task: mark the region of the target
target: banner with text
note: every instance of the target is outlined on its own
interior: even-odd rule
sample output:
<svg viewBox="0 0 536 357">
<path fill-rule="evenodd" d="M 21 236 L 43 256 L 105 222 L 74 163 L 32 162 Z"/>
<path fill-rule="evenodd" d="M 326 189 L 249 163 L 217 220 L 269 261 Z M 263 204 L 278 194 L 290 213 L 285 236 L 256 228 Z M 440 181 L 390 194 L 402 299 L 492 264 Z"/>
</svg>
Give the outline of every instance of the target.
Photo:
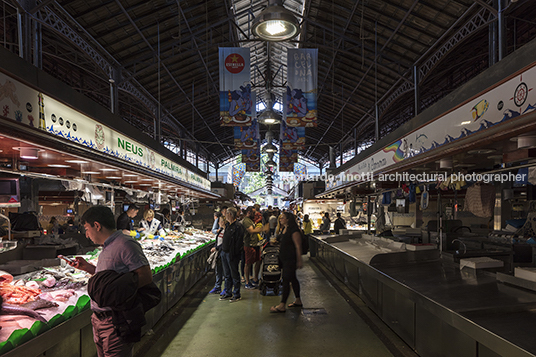
<svg viewBox="0 0 536 357">
<path fill-rule="evenodd" d="M 46 130 L 51 134 L 65 138 L 89 148 L 152 171 L 210 190 L 212 185 L 209 180 L 189 170 L 165 157 L 146 146 L 108 127 L 48 96 L 43 95 Z"/>
<path fill-rule="evenodd" d="M 285 111 L 284 109 L 285 120 L 288 126 L 295 127 L 317 127 L 317 91 L 318 53 L 318 49 L 288 49 L 287 60 L 287 91 L 284 103 Z"/>
<path fill-rule="evenodd" d="M 232 47 L 230 48 L 219 48 L 220 80 L 219 86 L 220 90 L 220 121 L 222 126 L 249 126 L 254 116 L 254 111 L 255 103 L 251 94 L 250 71 L 250 48 Z"/>
<path fill-rule="evenodd" d="M 62 103 L 22 83 L 17 81 L 5 74 L 0 73 L 0 104 L 3 116 L 31 127 L 42 129 L 53 135 L 59 136 L 100 152 L 137 165 L 208 190 L 212 189 L 210 181 L 151 150 L 144 145 L 137 142 Z"/>
</svg>

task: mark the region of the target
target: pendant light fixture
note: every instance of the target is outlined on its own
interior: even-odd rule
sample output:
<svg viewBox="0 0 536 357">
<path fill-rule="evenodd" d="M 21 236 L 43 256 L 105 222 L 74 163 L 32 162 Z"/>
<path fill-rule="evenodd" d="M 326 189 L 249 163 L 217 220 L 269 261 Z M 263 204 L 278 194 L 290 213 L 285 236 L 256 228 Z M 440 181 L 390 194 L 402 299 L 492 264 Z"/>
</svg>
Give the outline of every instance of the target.
<svg viewBox="0 0 536 357">
<path fill-rule="evenodd" d="M 263 152 L 268 153 L 276 153 L 278 150 L 276 146 L 272 144 L 273 137 L 274 137 L 272 132 L 270 130 L 268 131 L 267 132 L 265 138 L 266 138 L 267 144 L 262 149 Z"/>
<path fill-rule="evenodd" d="M 281 117 L 278 113 L 273 110 L 273 103 L 271 99 L 267 99 L 267 106 L 265 110 L 260 114 L 258 118 L 258 122 L 265 125 L 279 124 L 281 121 Z"/>
<path fill-rule="evenodd" d="M 254 35 L 266 41 L 283 41 L 291 39 L 297 35 L 299 31 L 299 23 L 293 13 L 285 8 L 282 4 L 282 0 L 268 0 L 268 7 L 263 10 L 253 21 L 252 27 L 252 31 Z"/>
</svg>

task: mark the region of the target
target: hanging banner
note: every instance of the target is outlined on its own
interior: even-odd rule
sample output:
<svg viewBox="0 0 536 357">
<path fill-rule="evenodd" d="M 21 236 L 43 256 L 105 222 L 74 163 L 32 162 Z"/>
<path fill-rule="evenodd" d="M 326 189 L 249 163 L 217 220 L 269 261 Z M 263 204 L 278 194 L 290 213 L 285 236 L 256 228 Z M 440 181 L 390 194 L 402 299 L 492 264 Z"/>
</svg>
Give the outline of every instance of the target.
<svg viewBox="0 0 536 357">
<path fill-rule="evenodd" d="M 256 119 L 252 120 L 252 125 L 248 126 L 240 127 L 234 127 L 234 141 L 236 149 L 255 149 L 259 147 L 260 138 L 259 127 Z"/>
<path fill-rule="evenodd" d="M 234 187 L 237 188 L 240 186 L 243 177 L 244 177 L 246 170 L 246 166 L 243 162 L 239 164 L 235 165 L 232 166 L 232 178 Z"/>
<path fill-rule="evenodd" d="M 253 149 L 242 150 L 242 162 L 246 164 L 246 172 L 259 172 L 260 170 L 260 158 L 261 154 L 260 151 L 260 147 L 257 147 L 259 148 Z"/>
<path fill-rule="evenodd" d="M 296 150 L 286 150 L 282 149 L 281 151 L 280 149 L 279 166 L 279 171 L 286 172 L 293 172 L 294 170 L 294 163 L 298 163 L 298 154 Z"/>
<path fill-rule="evenodd" d="M 230 48 L 219 48 L 220 80 L 219 86 L 220 90 L 220 120 L 222 126 L 249 126 L 254 116 L 254 111 L 255 103 L 252 98 L 251 94 L 250 73 L 250 55 L 249 48 L 234 47 Z"/>
<path fill-rule="evenodd" d="M 283 149 L 290 150 L 303 149 L 305 145 L 305 127 L 291 127 L 287 125 L 284 120 L 281 123 L 280 137 L 280 141 Z"/>
<path fill-rule="evenodd" d="M 296 181 L 301 181 L 305 180 L 307 176 L 307 172 L 306 165 L 305 165 L 301 163 L 294 163 L 294 173 L 296 177 Z"/>
<path fill-rule="evenodd" d="M 287 82 L 287 93 L 285 97 L 285 108 L 284 112 L 287 125 L 293 127 L 317 127 L 317 91 L 318 53 L 318 49 L 288 49 L 287 60 L 288 75 Z"/>
</svg>

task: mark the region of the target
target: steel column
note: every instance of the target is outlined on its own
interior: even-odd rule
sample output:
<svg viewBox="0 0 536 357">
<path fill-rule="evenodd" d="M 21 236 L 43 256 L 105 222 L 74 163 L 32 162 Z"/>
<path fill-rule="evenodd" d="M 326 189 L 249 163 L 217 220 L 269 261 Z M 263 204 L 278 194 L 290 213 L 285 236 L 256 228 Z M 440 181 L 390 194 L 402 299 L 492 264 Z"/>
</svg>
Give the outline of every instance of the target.
<svg viewBox="0 0 536 357">
<path fill-rule="evenodd" d="M 490 67 L 496 63 L 497 61 L 497 22 L 492 22 L 489 26 L 489 65 Z M 495 9 L 498 8 L 498 0 L 494 0 L 493 3 Z"/>
<path fill-rule="evenodd" d="M 506 54 L 506 24 L 504 12 L 504 0 L 498 0 L 498 20 L 497 24 L 498 30 L 498 61 L 501 61 Z"/>
<path fill-rule="evenodd" d="M 355 128 L 353 129 L 354 141 L 354 157 L 357 156 L 358 152 L 358 139 L 357 128 Z"/>
<path fill-rule="evenodd" d="M 419 73 L 418 66 L 414 66 L 413 69 L 414 69 L 413 73 L 414 79 L 414 86 L 415 106 L 415 116 L 417 116 L 420 112 L 420 93 L 418 84 L 419 82 Z"/>
<path fill-rule="evenodd" d="M 36 21 L 32 21 L 32 29 L 33 45 L 34 49 L 33 54 L 33 63 L 36 68 L 42 69 L 42 25 Z"/>
</svg>

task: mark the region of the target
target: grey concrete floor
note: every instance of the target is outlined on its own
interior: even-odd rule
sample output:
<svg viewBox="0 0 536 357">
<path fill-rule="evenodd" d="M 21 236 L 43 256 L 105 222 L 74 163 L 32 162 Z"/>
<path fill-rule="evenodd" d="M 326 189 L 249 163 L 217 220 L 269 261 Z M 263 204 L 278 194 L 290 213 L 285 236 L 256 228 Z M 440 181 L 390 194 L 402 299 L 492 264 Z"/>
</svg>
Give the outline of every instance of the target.
<svg viewBox="0 0 536 357">
<path fill-rule="evenodd" d="M 138 350 L 136 356 L 188 357 L 215 356 L 219 357 L 244 356 L 387 356 L 393 355 L 366 323 L 337 291 L 315 265 L 305 257 L 304 268 L 298 271 L 298 276 L 301 286 L 304 309 L 289 308 L 286 313 L 270 313 L 269 308 L 279 302 L 280 296 L 261 296 L 259 290 L 241 289 L 243 300 L 233 303 L 219 300 L 219 296 L 209 295 L 208 291 L 213 287 L 214 277 L 212 273 L 193 288 L 167 315 L 154 329 L 155 334 L 144 338 L 143 347 Z M 294 296 L 292 292 L 287 303 L 292 302 Z"/>
</svg>

